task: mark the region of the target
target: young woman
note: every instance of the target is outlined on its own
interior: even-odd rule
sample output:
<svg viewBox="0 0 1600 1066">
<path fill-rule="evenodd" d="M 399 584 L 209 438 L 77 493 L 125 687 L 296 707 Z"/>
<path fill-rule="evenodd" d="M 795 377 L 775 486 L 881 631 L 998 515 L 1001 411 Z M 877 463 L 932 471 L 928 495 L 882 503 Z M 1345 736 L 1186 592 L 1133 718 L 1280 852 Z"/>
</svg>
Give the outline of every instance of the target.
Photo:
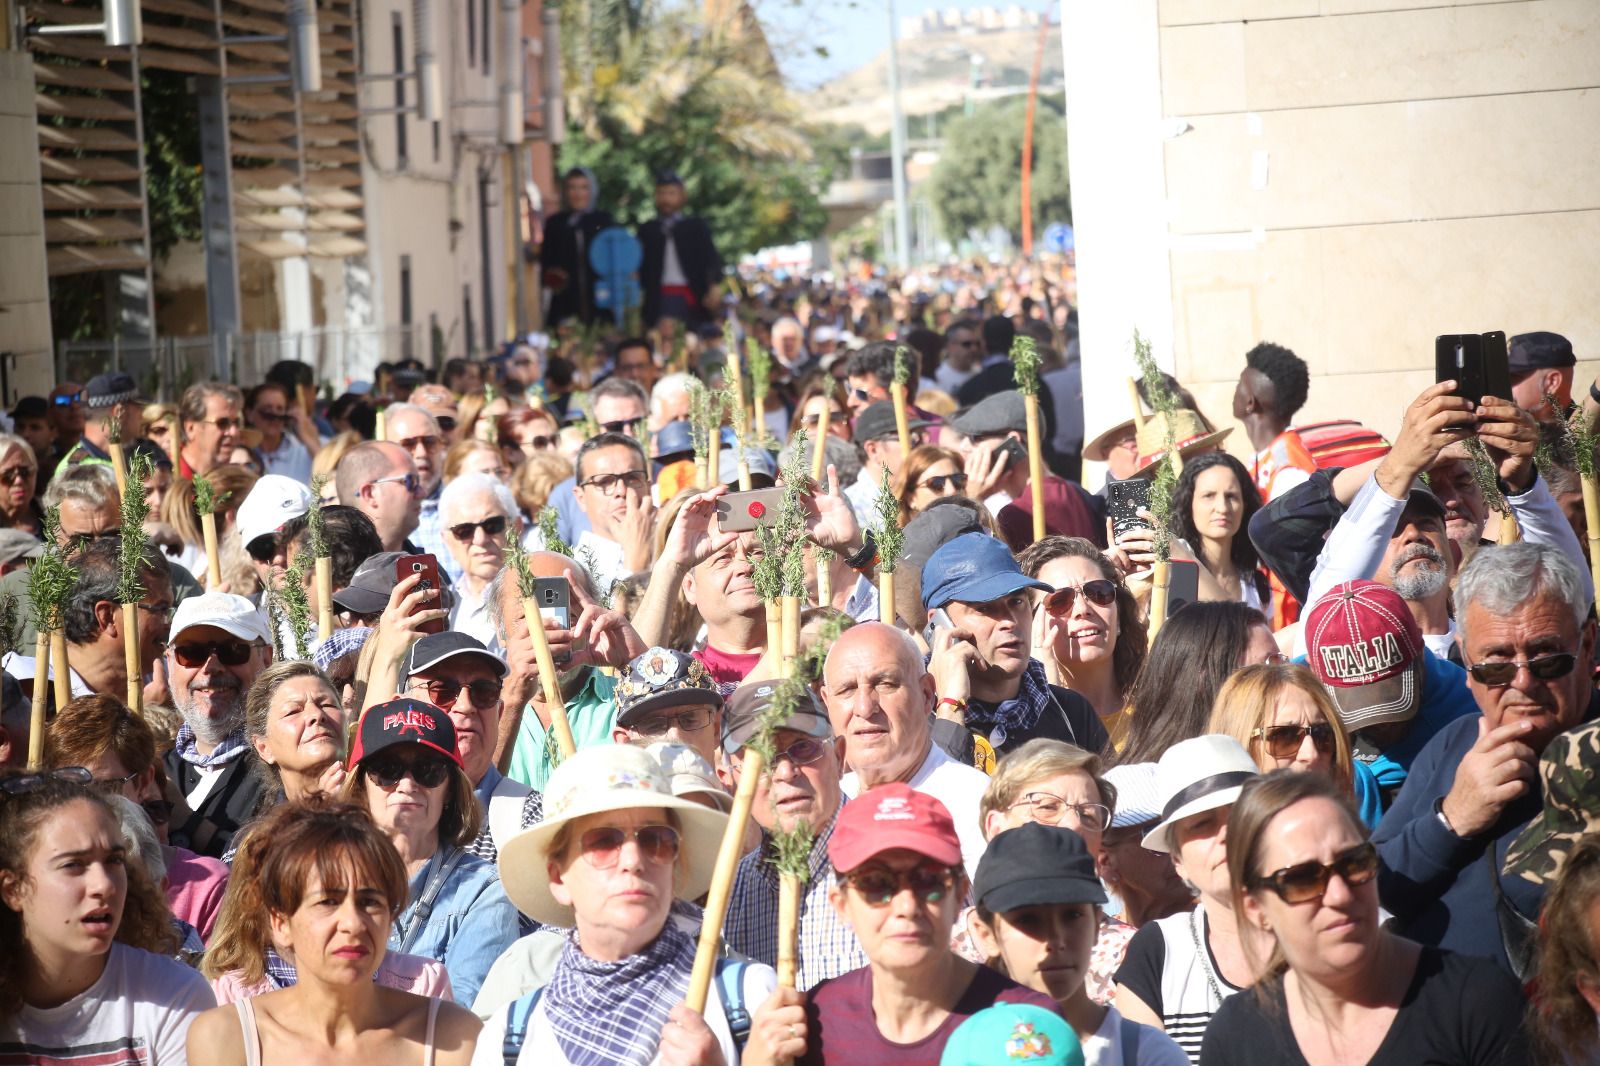
<svg viewBox="0 0 1600 1066">
<path fill-rule="evenodd" d="M 931 444 L 914 448 L 891 480 L 892 489 L 899 502 L 901 527 L 905 526 L 914 515 L 926 509 L 929 504 L 942 497 L 964 495 L 967 484 L 967 476 L 963 469 L 961 456 L 954 452 Z"/>
<path fill-rule="evenodd" d="M 39 537 L 43 527 L 43 514 L 36 500 L 36 490 L 39 472 L 38 463 L 32 448 L 22 437 L 0 432 L 0 528 L 21 530 Z"/>
<path fill-rule="evenodd" d="M 1166 1034 L 1125 1019 L 1113 1008 L 1092 998 L 1085 982 L 1106 896 L 1096 875 L 1096 863 L 1083 838 L 1066 828 L 1028 823 L 992 837 L 977 870 L 973 890 L 976 908 L 970 928 L 987 964 L 1054 1000 L 1079 1039 L 1087 1066 L 1186 1066 L 1188 1059 L 1183 1050 Z"/>
<path fill-rule="evenodd" d="M 183 543 L 182 551 L 175 554 L 169 551 L 168 555 L 192 573 L 204 577 L 207 563 L 200 518 L 195 508 L 195 495 L 192 481 L 178 478 L 163 503 L 160 515 L 162 521 L 177 531 Z M 216 511 L 217 533 L 221 540 L 232 527 L 234 514 L 258 479 L 257 474 L 239 465 L 222 465 L 212 470 L 207 476 L 219 500 L 225 500 Z"/>
<path fill-rule="evenodd" d="M 1228 824 L 1227 860 L 1237 922 L 1261 943 L 1255 992 L 1228 1000 L 1214 1016 L 1200 1052 L 1203 1066 L 1353 1063 L 1380 1066 L 1423 1063 L 1481 1066 L 1533 1062 L 1521 1024 L 1526 1003 L 1517 982 L 1493 963 L 1410 942 L 1381 929 L 1377 880 L 1380 858 L 1346 797 L 1323 775 L 1280 771 L 1252 782 L 1238 798 Z"/>
<path fill-rule="evenodd" d="M 1017 559 L 1024 573 L 1050 584 L 1054 591 L 1043 596 L 1036 611 L 1035 641 L 1049 681 L 1079 693 L 1091 702 L 1117 751 L 1126 744 L 1128 726 L 1127 699 L 1144 661 L 1148 645 L 1147 629 L 1133 597 L 1113 565 L 1095 545 L 1081 538 L 1051 536 L 1028 547 Z"/>
<path fill-rule="evenodd" d="M 1261 504 L 1249 472 L 1238 459 L 1221 451 L 1186 460 L 1174 494 L 1173 507 L 1180 533 L 1199 563 L 1217 583 L 1226 599 L 1247 604 L 1267 614 L 1271 608 L 1270 592 L 1248 532 L 1249 520 Z"/>
<path fill-rule="evenodd" d="M 396 988 L 382 973 L 387 936 L 408 892 L 404 868 L 393 848 L 360 809 L 348 804 L 283 804 L 247 837 L 251 873 L 248 894 L 259 911 L 261 933 L 293 960 L 292 981 L 264 981 L 250 990 L 219 981 L 233 998 L 199 1017 L 189 1032 L 188 1045 L 194 1062 L 247 1065 L 330 1060 L 463 1065 L 470 1061 L 480 1023 L 463 1007 Z M 215 970 L 215 960 L 207 958 L 208 973 Z"/>
<path fill-rule="evenodd" d="M 1317 772 L 1331 779 L 1345 796 L 1353 795 L 1353 764 L 1348 740 L 1329 693 L 1308 667 L 1299 664 L 1277 663 L 1250 665 L 1231 676 L 1218 693 L 1206 732 L 1232 736 L 1251 754 L 1262 773 L 1290 769 Z"/>
<path fill-rule="evenodd" d="M 1600 899 L 1600 835 L 1590 834 L 1579 838 L 1562 864 L 1557 879 L 1547 894 L 1541 916 L 1535 969 L 1539 987 L 1532 1018 L 1540 1042 L 1549 1062 L 1590 1063 L 1600 1060 L 1600 946 L 1600 918 L 1595 905 Z"/>
<path fill-rule="evenodd" d="M 343 710 L 340 697 L 328 677 L 310 661 L 287 660 L 271 664 L 257 677 L 245 700 L 245 732 L 259 759 L 257 767 L 267 786 L 264 795 L 269 803 L 300 801 L 317 794 L 336 795 L 344 784 L 345 772 L 342 766 Z"/>
<path fill-rule="evenodd" d="M 177 946 L 169 910 L 140 864 L 126 861 L 128 850 L 117 818 L 90 784 L 91 775 L 81 768 L 0 777 L 0 960 L 0 1044 L 23 1062 L 83 1061 L 109 1053 L 126 1062 L 186 1063 L 185 1039 L 192 1021 L 215 1002 L 200 975 L 167 957 Z"/>
</svg>

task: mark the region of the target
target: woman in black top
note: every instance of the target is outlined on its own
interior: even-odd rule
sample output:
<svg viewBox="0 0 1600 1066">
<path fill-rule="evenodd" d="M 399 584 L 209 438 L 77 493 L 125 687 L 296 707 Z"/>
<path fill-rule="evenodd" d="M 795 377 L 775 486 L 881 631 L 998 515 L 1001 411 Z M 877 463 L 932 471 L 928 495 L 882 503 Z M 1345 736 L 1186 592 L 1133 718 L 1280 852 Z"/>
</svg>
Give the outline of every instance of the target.
<svg viewBox="0 0 1600 1066">
<path fill-rule="evenodd" d="M 1296 1066 L 1418 1066 L 1513 1066 L 1531 1061 L 1522 1025 L 1524 999 L 1516 982 L 1492 963 L 1418 945 L 1380 929 L 1377 890 L 1378 857 L 1349 801 L 1324 776 L 1284 770 L 1247 783 L 1229 818 L 1227 851 L 1240 927 L 1263 939 L 1261 957 L 1271 948 L 1268 970 L 1253 992 L 1231 997 L 1214 1016 L 1202 1042 L 1201 1066 Z"/>
</svg>

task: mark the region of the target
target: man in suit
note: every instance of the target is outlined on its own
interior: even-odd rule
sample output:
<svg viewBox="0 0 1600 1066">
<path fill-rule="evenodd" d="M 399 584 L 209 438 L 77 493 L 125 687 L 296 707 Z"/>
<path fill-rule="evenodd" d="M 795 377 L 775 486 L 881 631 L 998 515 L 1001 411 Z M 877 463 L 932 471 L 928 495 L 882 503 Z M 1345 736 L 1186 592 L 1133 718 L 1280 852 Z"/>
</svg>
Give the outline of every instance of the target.
<svg viewBox="0 0 1600 1066">
<path fill-rule="evenodd" d="M 594 321 L 597 313 L 594 296 L 595 275 L 589 261 L 589 250 L 598 234 L 616 224 L 610 213 L 594 208 L 598 195 L 597 184 L 591 172 L 583 168 L 573 168 L 564 175 L 562 188 L 565 210 L 554 214 L 545 224 L 544 240 L 538 253 L 543 284 L 552 294 L 545 325 L 553 328 L 563 320 L 574 317 L 585 323 Z"/>
<path fill-rule="evenodd" d="M 642 280 L 645 322 L 654 325 L 667 318 L 695 326 L 712 319 L 717 285 L 724 269 L 705 220 L 684 213 L 686 196 L 682 180 L 675 172 L 663 172 L 656 177 L 655 196 L 658 217 L 641 225 L 638 236 L 643 249 Z"/>
</svg>

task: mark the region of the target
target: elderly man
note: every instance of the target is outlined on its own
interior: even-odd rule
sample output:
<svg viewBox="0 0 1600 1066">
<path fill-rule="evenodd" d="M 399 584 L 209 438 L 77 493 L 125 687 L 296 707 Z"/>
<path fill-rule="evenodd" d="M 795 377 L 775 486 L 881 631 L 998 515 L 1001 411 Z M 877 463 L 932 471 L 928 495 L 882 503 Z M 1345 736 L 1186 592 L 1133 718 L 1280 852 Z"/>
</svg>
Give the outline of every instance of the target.
<svg viewBox="0 0 1600 1066">
<path fill-rule="evenodd" d="M 169 836 L 172 843 L 218 859 L 229 851 L 234 834 L 255 815 L 263 785 L 253 768 L 244 731 L 245 698 L 259 673 L 272 661 L 271 638 L 259 611 L 248 599 L 227 593 L 209 592 L 181 602 L 172 620 L 166 660 L 174 704 L 183 718 L 174 747 L 164 758 L 168 779 L 185 800 L 186 811 L 175 815 Z"/>
<path fill-rule="evenodd" d="M 414 403 L 392 404 L 386 411 L 386 440 L 400 447 L 412 460 L 420 486 L 418 520 L 414 538 L 422 551 L 436 556 L 452 582 L 460 580 L 461 575 L 446 545 L 439 509 L 439 499 L 442 487 L 445 442 L 442 430 L 432 414 Z"/>
<path fill-rule="evenodd" d="M 681 371 L 663 375 L 653 386 L 650 396 L 650 415 L 649 426 L 652 434 L 658 434 L 663 427 L 671 422 L 687 420 L 689 416 L 689 386 L 692 376 Z"/>
<path fill-rule="evenodd" d="M 576 499 L 589 520 L 590 529 L 584 531 L 573 546 L 576 552 L 589 561 L 589 570 L 598 587 L 608 592 L 614 583 L 630 575 L 649 570 L 652 555 L 655 511 L 651 498 L 649 463 L 636 438 L 621 432 L 605 431 L 583 443 L 575 458 Z"/>
<path fill-rule="evenodd" d="M 1588 680 L 1596 638 L 1587 578 L 1565 553 L 1548 545 L 1523 543 L 1482 548 L 1463 570 L 1456 588 L 1459 641 L 1468 672 L 1468 684 L 1481 713 L 1460 718 L 1441 729 L 1416 758 L 1404 786 L 1373 837 L 1381 855 L 1380 900 L 1395 916 L 1398 932 L 1410 939 L 1496 960 L 1509 969 L 1526 961 L 1509 955 L 1501 933 L 1501 896 L 1510 897 L 1524 914 L 1538 914 L 1537 887 L 1520 878 L 1500 878 L 1508 846 L 1541 808 L 1536 772 L 1539 755 L 1559 733 L 1600 716 L 1600 698 Z"/>
<path fill-rule="evenodd" d="M 178 458 L 178 477 L 191 479 L 197 474 L 205 474 L 228 462 L 233 448 L 238 442 L 242 428 L 243 393 L 236 386 L 215 382 L 200 382 L 186 389 L 180 401 L 179 410 L 183 439 Z"/>
<path fill-rule="evenodd" d="M 799 963 L 796 986 L 802 990 L 866 964 L 867 959 L 854 932 L 827 899 L 836 882 L 827 854 L 844 794 L 841 785 L 846 741 L 833 734 L 826 711 L 809 689 L 800 687 L 795 707 L 774 736 L 775 759 L 760 779 L 750 814 L 762 830 L 762 846 L 741 858 L 722 935 L 729 949 L 774 966 L 777 960 L 779 877 L 773 864 L 775 832 L 791 833 L 803 825 L 811 834 L 807 876 L 799 903 Z M 759 727 L 759 721 L 779 692 L 780 682 L 751 682 L 735 690 L 722 735 L 731 787 L 736 789 L 743 772 L 743 749 Z"/>
<path fill-rule="evenodd" d="M 414 389 L 409 398 L 409 403 L 421 408 L 434 418 L 447 448 L 461 440 L 459 407 L 456 395 L 445 385 L 426 383 Z"/>
<path fill-rule="evenodd" d="M 417 554 L 420 550 L 407 539 L 417 528 L 421 503 L 421 484 L 410 456 L 397 444 L 382 442 L 367 442 L 352 449 L 339 461 L 335 478 L 340 504 L 360 509 L 373 522 L 385 550 Z"/>
<path fill-rule="evenodd" d="M 503 568 L 509 538 L 522 536 L 522 516 L 510 491 L 504 483 L 486 474 L 472 473 L 460 475 L 443 490 L 439 503 L 449 551 L 461 577 L 455 584 L 456 601 L 451 610 L 450 629 L 468 635 L 489 647 L 495 640 L 495 629 L 490 617 L 489 585 Z"/>
<path fill-rule="evenodd" d="M 129 682 L 121 604 L 116 597 L 120 578 L 121 544 L 116 539 L 94 540 L 70 560 L 78 573 L 64 612 L 73 695 L 102 693 L 125 699 Z M 148 672 L 161 653 L 161 642 L 173 610 L 171 580 L 165 555 L 151 546 L 139 563 L 140 581 L 145 591 L 136 609 L 139 666 L 142 674 Z"/>
<path fill-rule="evenodd" d="M 717 744 L 721 735 L 724 701 L 713 678 L 700 661 L 678 650 L 652 647 L 631 661 L 616 689 L 617 715 L 612 734 L 614 742 L 644 745 L 667 743 L 688 746 L 711 766 L 717 765 Z"/>
<path fill-rule="evenodd" d="M 842 780 L 842 790 L 848 798 L 883 784 L 899 782 L 938 798 L 951 810 L 962 844 L 963 861 L 971 875 L 986 848 L 977 813 L 989 776 L 948 756 L 933 740 L 930 726 L 937 701 L 934 679 L 926 670 L 920 650 L 908 634 L 879 622 L 865 622 L 846 630 L 830 648 L 824 667 L 822 691 L 833 732 L 845 741 L 845 761 L 852 769 Z"/>
</svg>

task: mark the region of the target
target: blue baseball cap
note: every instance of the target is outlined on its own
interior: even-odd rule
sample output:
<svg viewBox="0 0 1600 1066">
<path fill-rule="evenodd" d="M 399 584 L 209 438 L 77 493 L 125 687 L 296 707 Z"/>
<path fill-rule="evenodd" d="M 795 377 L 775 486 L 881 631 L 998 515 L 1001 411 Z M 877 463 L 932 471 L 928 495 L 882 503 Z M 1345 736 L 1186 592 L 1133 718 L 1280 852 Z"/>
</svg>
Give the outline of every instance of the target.
<svg viewBox="0 0 1600 1066">
<path fill-rule="evenodd" d="M 940 1058 L 940 1066 L 989 1066 L 996 1063 L 1026 1063 L 1032 1066 L 1084 1066 L 1085 1058 L 1080 1042 L 1071 1027 L 1055 1013 L 1042 1007 L 1024 1003 L 998 1003 L 972 1015 L 951 1034 Z"/>
<path fill-rule="evenodd" d="M 690 423 L 683 420 L 676 420 L 666 424 L 657 432 L 653 460 L 659 462 L 664 462 L 676 457 L 693 454 L 693 444 Z"/>
<path fill-rule="evenodd" d="M 981 532 L 969 532 L 952 539 L 937 549 L 923 566 L 921 580 L 923 606 L 931 611 L 954 601 L 977 604 L 991 602 L 1023 589 L 1052 590 L 1052 586 L 1023 574 L 1007 546 L 1000 540 Z"/>
</svg>

